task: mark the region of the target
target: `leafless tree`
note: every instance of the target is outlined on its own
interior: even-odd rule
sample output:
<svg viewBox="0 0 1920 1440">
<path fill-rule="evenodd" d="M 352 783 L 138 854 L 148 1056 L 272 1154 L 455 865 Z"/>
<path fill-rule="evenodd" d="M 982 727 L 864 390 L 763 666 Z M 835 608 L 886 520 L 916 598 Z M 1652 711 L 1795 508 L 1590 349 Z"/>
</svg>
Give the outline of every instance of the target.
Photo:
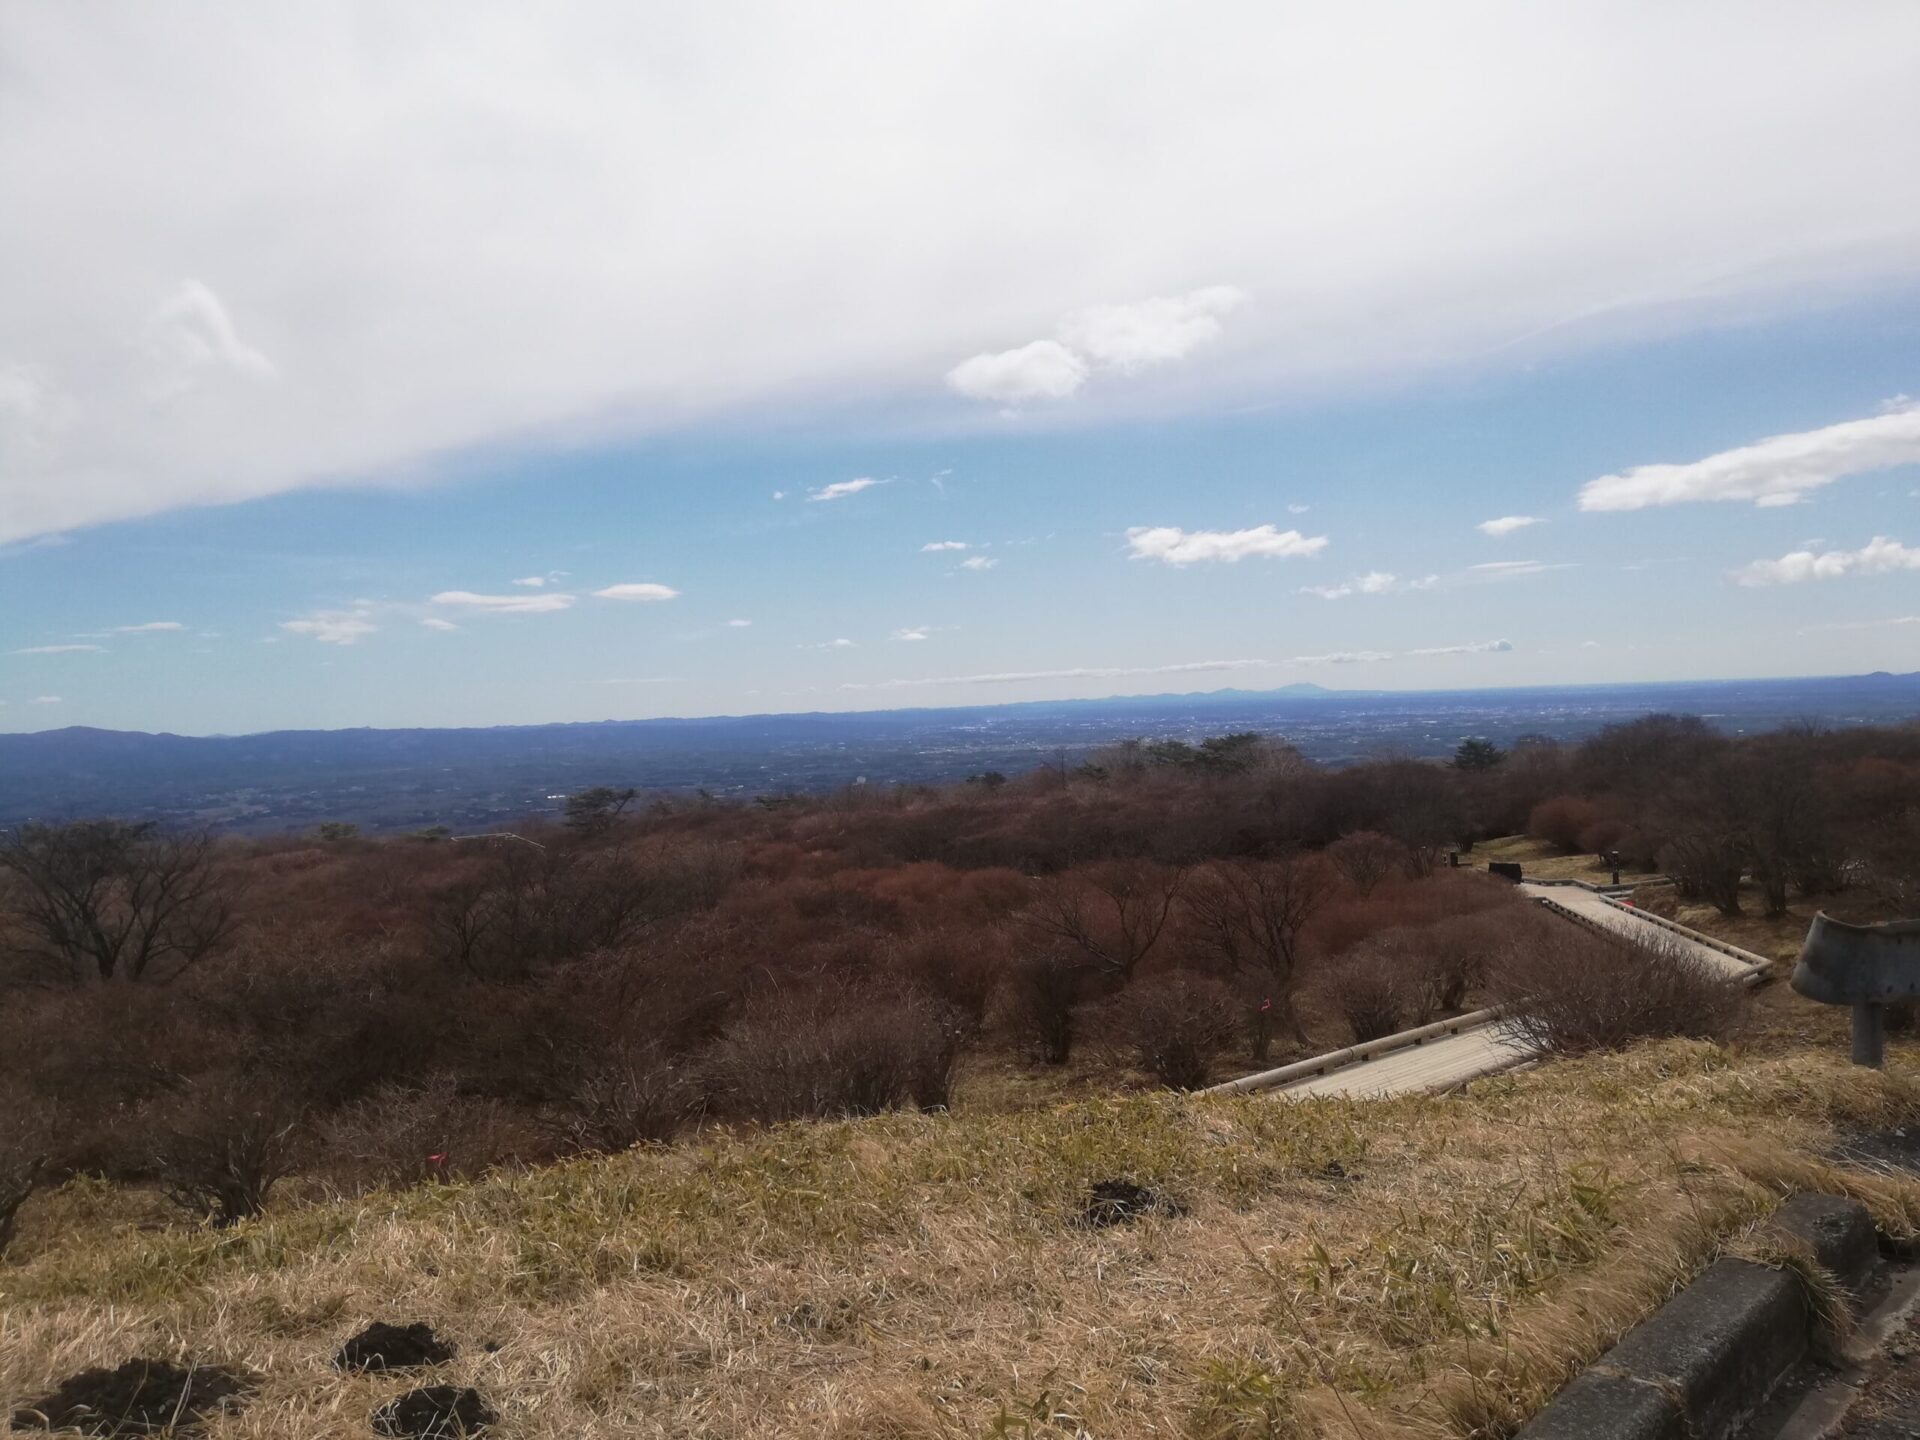
<svg viewBox="0 0 1920 1440">
<path fill-rule="evenodd" d="M 1327 848 L 1327 857 L 1364 898 L 1392 873 L 1406 870 L 1409 856 L 1404 846 L 1392 837 L 1373 831 L 1357 831 L 1343 836 Z"/>
<path fill-rule="evenodd" d="M 1293 1000 L 1302 931 L 1332 895 L 1335 881 L 1328 863 L 1316 856 L 1293 856 L 1275 861 L 1234 860 L 1218 863 L 1199 873 L 1186 890 L 1186 904 L 1194 938 L 1231 971 L 1254 970 L 1266 981 L 1274 1018 L 1297 1039 L 1304 1039 Z"/>
<path fill-rule="evenodd" d="M 1185 869 L 1130 860 L 1105 862 L 1069 876 L 1043 882 L 1025 920 L 1033 929 L 1079 948 L 1105 978 L 1123 985 L 1162 937 L 1186 877 Z"/>
<path fill-rule="evenodd" d="M 236 882 L 218 866 L 213 838 L 204 832 L 164 833 L 153 825 L 104 820 L 55 825 L 25 825 L 0 840 L 0 875 L 9 881 L 0 897 L 20 937 L 14 957 L 31 965 L 61 970 L 76 979 L 168 979 L 223 946 L 234 932 Z"/>
</svg>

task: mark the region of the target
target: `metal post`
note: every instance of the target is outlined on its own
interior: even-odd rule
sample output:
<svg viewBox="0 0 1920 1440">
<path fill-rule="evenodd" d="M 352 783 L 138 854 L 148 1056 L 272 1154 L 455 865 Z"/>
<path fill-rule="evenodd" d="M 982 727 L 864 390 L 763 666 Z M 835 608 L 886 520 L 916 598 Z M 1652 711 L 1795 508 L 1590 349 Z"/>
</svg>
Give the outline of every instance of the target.
<svg viewBox="0 0 1920 1440">
<path fill-rule="evenodd" d="M 1863 1003 L 1852 1006 L 1852 1063 L 1878 1069 L 1883 1068 L 1885 1021 L 1884 1009 L 1880 1004 Z"/>
</svg>

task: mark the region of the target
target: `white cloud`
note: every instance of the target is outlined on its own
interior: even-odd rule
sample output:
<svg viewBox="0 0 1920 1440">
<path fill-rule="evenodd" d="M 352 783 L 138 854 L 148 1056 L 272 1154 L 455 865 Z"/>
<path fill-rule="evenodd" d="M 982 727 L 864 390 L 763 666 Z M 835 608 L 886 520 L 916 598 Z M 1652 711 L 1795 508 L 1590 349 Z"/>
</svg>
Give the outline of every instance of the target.
<svg viewBox="0 0 1920 1440">
<path fill-rule="evenodd" d="M 1289 503 L 1286 508 L 1289 514 L 1296 515 L 1300 515 L 1310 512 L 1311 506 L 1304 504 L 1297 504 Z"/>
<path fill-rule="evenodd" d="M 210 376 L 235 375 L 258 381 L 275 379 L 275 368 L 265 355 L 242 341 L 223 301 L 207 284 L 191 279 L 179 283 L 163 298 L 150 315 L 141 341 L 150 367 L 143 388 L 148 399 L 163 403 L 174 401 L 207 381 Z"/>
<path fill-rule="evenodd" d="M 15 655 L 48 655 L 68 653 L 106 653 L 104 647 L 90 643 L 70 643 L 66 644 L 54 644 L 17 649 L 9 653 Z"/>
<path fill-rule="evenodd" d="M 1510 641 L 1503 639 L 1456 645 L 1412 649 L 1408 654 L 1421 657 L 1497 653 L 1510 653 L 1515 649 Z"/>
<path fill-rule="evenodd" d="M 530 576 L 513 579 L 510 583 L 516 586 L 534 588 L 542 588 L 548 584 L 548 579 L 544 576 Z"/>
<path fill-rule="evenodd" d="M 1401 589 L 1427 589 L 1438 577 L 1427 577 L 1423 581 L 1402 582 L 1391 572 L 1372 571 L 1339 584 L 1301 587 L 1300 593 L 1314 595 L 1327 600 L 1338 600 L 1356 594 L 1374 595 L 1391 593 Z"/>
<path fill-rule="evenodd" d="M 1173 297 L 1154 298 L 1128 304 L 1094 305 L 1069 318 L 1062 326 L 1061 339 L 1099 365 L 1126 373 L 1183 358 L 1197 347 L 1220 336 L 1222 318 L 1246 302 L 1246 293 L 1232 286 L 1214 286 Z"/>
<path fill-rule="evenodd" d="M 807 497 L 809 501 L 820 502 L 840 500 L 888 482 L 870 477 L 861 477 L 847 481 L 836 482 L 811 491 Z"/>
<path fill-rule="evenodd" d="M 1203 562 L 1235 562 L 1248 557 L 1277 558 L 1311 557 L 1328 545 L 1327 537 L 1304 537 L 1298 530 L 1278 531 L 1270 523 L 1251 528 L 1235 531 L 1187 531 L 1177 527 L 1131 527 L 1126 533 L 1131 558 L 1153 560 L 1177 566 Z"/>
<path fill-rule="evenodd" d="M 1816 430 L 1775 436 L 1688 464 L 1648 464 L 1590 481 L 1580 490 L 1579 507 L 1586 511 L 1622 511 L 1683 502 L 1749 500 L 1763 508 L 1798 503 L 1811 491 L 1850 475 L 1920 462 L 1920 407 L 1898 396 L 1894 408 L 1868 418 L 1835 424 Z"/>
<path fill-rule="evenodd" d="M 1076 393 L 1088 378 L 1087 364 L 1079 355 L 1055 340 L 1039 340 L 1014 349 L 977 354 L 953 367 L 946 375 L 947 384 L 957 392 L 970 398 L 1013 404 L 1040 399 L 1063 399 Z"/>
<path fill-rule="evenodd" d="M 846 683 L 839 687 L 846 690 L 879 690 L 929 686 L 1022 684 L 1059 680 L 1103 679 L 1271 668 L 1272 661 L 1246 659 L 1193 662 L 1143 667 L 1080 667 L 1040 671 L 1002 672 L 959 676 Z"/>
<path fill-rule="evenodd" d="M 1531 516 L 1509 515 L 1481 522 L 1476 528 L 1486 535 L 1494 537 L 1503 537 L 1524 528 L 1546 522 L 1540 518 Z"/>
<path fill-rule="evenodd" d="M 442 618 L 433 616 L 421 618 L 420 623 L 423 627 L 440 632 L 456 631 L 459 627 L 453 623 Z"/>
<path fill-rule="evenodd" d="M 892 634 L 891 638 L 898 641 L 923 641 L 930 637 L 931 627 L 925 626 L 897 628 Z"/>
<path fill-rule="evenodd" d="M 31 703 L 45 705 L 53 705 L 63 703 L 62 697 L 50 695 L 35 696 Z"/>
<path fill-rule="evenodd" d="M 1866 576 L 1920 569 L 1920 548 L 1910 548 L 1888 537 L 1876 536 L 1859 550 L 1795 551 L 1773 560 L 1758 560 L 1734 572 L 1734 578 L 1744 586 L 1760 586 L 1839 578 L 1851 575 Z"/>
<path fill-rule="evenodd" d="M 1353 664 L 1386 661 L 1394 658 L 1391 652 L 1373 651 L 1357 651 L 1353 652 L 1336 652 L 1314 656 L 1293 656 L 1293 663 L 1312 666 Z"/>
<path fill-rule="evenodd" d="M 183 630 L 187 627 L 182 622 L 168 621 L 156 621 L 115 627 L 113 633 L 124 634 L 132 634 L 174 632 Z"/>
<path fill-rule="evenodd" d="M 1214 412 L 1493 357 L 1494 364 L 1825 302 L 1839 283 L 1869 295 L 1912 282 L 1920 262 L 1920 187 L 1886 182 L 1886 138 L 1920 126 L 1920 38 L 1904 6 L 1745 6 L 1735 27 L 1686 6 L 1557 6 L 1547 25 L 1516 4 L 1468 27 L 1447 7 L 1223 5 L 1201 26 L 1167 8 L 847 5 L 757 8 L 749 25 L 714 6 L 662 11 L 598 0 L 551 8 L 469 0 L 457 26 L 424 24 L 404 8 L 224 6 L 211 29 L 150 5 L 0 6 L 9 106 L 0 146 L 8 199 L 0 274 L 35 277 L 0 294 L 0 368 L 21 372 L 32 427 L 2 422 L 0 543 L 181 507 L 442 470 L 495 441 L 524 452 L 797 409 L 818 416 L 933 396 L 950 361 L 1042 335 L 1100 302 L 1174 296 L 1228 278 L 1261 298 L 1234 313 L 1202 366 L 1165 364 L 1078 393 L 1077 418 Z M 1133 326 L 1116 357 L 1174 347 L 1182 327 Z M 151 400 L 161 362 L 192 382 L 165 404 Z"/>
<path fill-rule="evenodd" d="M 972 556 L 960 562 L 960 568 L 970 571 L 983 572 L 996 567 L 1000 561 L 996 558 L 980 556 Z"/>
<path fill-rule="evenodd" d="M 352 645 L 365 636 L 376 632 L 379 627 L 374 623 L 371 610 L 365 606 L 345 610 L 322 610 L 298 619 L 282 622 L 279 628 L 292 634 L 308 636 L 321 643 L 339 645 Z"/>
<path fill-rule="evenodd" d="M 671 600 L 679 597 L 681 592 L 666 585 L 654 583 L 622 583 L 606 587 L 592 592 L 598 598 L 638 602 L 655 602 Z"/>
<path fill-rule="evenodd" d="M 980 353 L 952 368 L 945 377 L 950 388 L 967 397 L 1013 405 L 1032 400 L 1060 400 L 1076 394 L 1096 368 L 1127 374 L 1180 359 L 1221 333 L 1221 318 L 1245 302 L 1245 293 L 1232 286 L 1213 286 L 1176 296 L 1153 298 L 1129 303 L 1093 305 L 1062 320 L 1058 339 L 1040 339 L 1011 350 Z"/>
<path fill-rule="evenodd" d="M 753 621 L 749 619 L 739 618 L 727 620 L 726 625 L 729 628 L 734 628 L 738 629 L 751 627 Z"/>
<path fill-rule="evenodd" d="M 782 501 L 786 496 L 785 490 L 774 490 L 771 497 L 775 501 Z"/>
<path fill-rule="evenodd" d="M 552 613 L 568 609 L 574 604 L 575 596 L 563 593 L 546 593 L 530 595 L 493 595 L 460 590 L 438 592 L 429 599 L 432 604 L 470 609 L 488 613 Z"/>
<path fill-rule="evenodd" d="M 972 548 L 968 542 L 954 541 L 937 541 L 925 543 L 921 548 L 921 553 L 928 553 L 954 551 L 964 551 Z"/>
<path fill-rule="evenodd" d="M 855 648 L 856 642 L 844 637 L 839 637 L 823 642 L 797 645 L 796 649 L 807 650 L 818 650 Z"/>
</svg>

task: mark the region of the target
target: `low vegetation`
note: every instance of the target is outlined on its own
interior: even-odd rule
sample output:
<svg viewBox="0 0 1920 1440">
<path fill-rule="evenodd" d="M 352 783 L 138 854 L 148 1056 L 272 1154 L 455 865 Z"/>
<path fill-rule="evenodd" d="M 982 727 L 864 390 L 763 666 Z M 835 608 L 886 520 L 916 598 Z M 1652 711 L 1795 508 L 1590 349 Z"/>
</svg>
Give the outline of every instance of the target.
<svg viewBox="0 0 1920 1440">
<path fill-rule="evenodd" d="M 1509 884 L 1448 861 L 1477 847 L 1594 874 L 1661 868 L 1672 882 L 1637 897 L 1700 924 L 1791 927 L 1794 905 L 1827 904 L 1870 919 L 1920 893 L 1920 730 L 1723 739 L 1688 721 L 1652 716 L 1577 746 L 1466 747 L 1453 767 L 1396 760 L 1326 771 L 1257 736 L 1131 745 L 1011 780 L 734 805 L 586 791 L 556 825 L 474 840 L 362 837 L 346 826 L 283 841 L 214 841 L 103 821 L 0 835 L 0 1402 L 28 1403 L 78 1367 L 167 1354 L 260 1377 L 248 1406 L 209 1418 L 211 1435 L 354 1434 L 399 1379 L 318 1380 L 343 1338 L 372 1319 L 426 1324 L 458 1344 L 441 1389 L 483 1395 L 517 1434 L 1496 1436 L 1794 1183 L 1859 1192 L 1901 1234 L 1920 1222 L 1920 1194 L 1821 1160 L 1842 1131 L 1893 1129 L 1917 1119 L 1911 1087 L 1838 1064 L 1840 1019 L 1761 1002 L 1676 955 L 1613 941 L 1539 914 Z M 1465 1099 L 1299 1105 L 1187 1095 L 1227 1076 L 1495 1003 L 1555 1064 L 1476 1085 Z"/>
</svg>

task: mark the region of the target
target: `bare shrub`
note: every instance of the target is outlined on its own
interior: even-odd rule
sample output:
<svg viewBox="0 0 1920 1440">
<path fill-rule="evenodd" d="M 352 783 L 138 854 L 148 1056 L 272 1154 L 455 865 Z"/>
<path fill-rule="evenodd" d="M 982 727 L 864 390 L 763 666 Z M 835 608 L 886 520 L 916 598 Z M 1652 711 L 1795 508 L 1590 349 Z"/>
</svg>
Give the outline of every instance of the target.
<svg viewBox="0 0 1920 1440">
<path fill-rule="evenodd" d="M 1135 859 L 1094 864 L 1072 875 L 1044 882 L 1024 920 L 1037 932 L 1075 946 L 1112 981 L 1124 984 L 1158 943 L 1167 926 L 1175 900 L 1185 881 L 1185 871 Z"/>
<path fill-rule="evenodd" d="M 23 1109 L 15 1110 L 10 1103 L 22 1097 L 0 1096 L 0 1126 L 0 1258 L 4 1256 L 15 1235 L 19 1212 L 38 1186 L 50 1160 L 51 1137 L 44 1132 L 44 1127 L 30 1122 Z"/>
<path fill-rule="evenodd" d="M 1508 938 L 1510 917 L 1479 914 L 1448 917 L 1425 928 L 1409 939 L 1420 955 L 1417 969 L 1424 993 L 1419 1009 L 1424 1016 L 1461 1011 L 1470 992 L 1485 984 L 1495 956 L 1501 952 Z"/>
<path fill-rule="evenodd" d="M 1599 808 L 1594 802 L 1578 795 L 1564 794 L 1550 798 L 1533 807 L 1528 819 L 1528 832 L 1569 854 L 1580 852 L 1582 834 L 1601 819 Z"/>
<path fill-rule="evenodd" d="M 1743 986 L 1679 943 L 1665 937 L 1642 944 L 1565 926 L 1534 925 L 1501 956 L 1494 970 L 1494 990 L 1510 1011 L 1506 1025 L 1529 1044 L 1550 1053 L 1571 1054 L 1622 1047 L 1647 1038 L 1680 1037 L 1724 1041 L 1739 1027 L 1749 999 Z"/>
<path fill-rule="evenodd" d="M 317 1168 L 335 1184 L 352 1191 L 378 1185 L 399 1186 L 477 1176 L 495 1167 L 552 1159 L 554 1148 L 525 1111 L 488 1096 L 463 1092 L 452 1075 L 435 1075 L 412 1087 L 388 1086 L 325 1117 L 314 1126 L 311 1147 Z"/>
<path fill-rule="evenodd" d="M 1212 977 L 1181 969 L 1143 977 L 1109 1001 L 1103 1018 L 1113 1039 L 1130 1052 L 1142 1067 L 1168 1087 L 1177 1090 L 1196 1090 L 1207 1083 L 1215 1059 L 1234 1037 L 1239 1008 L 1227 987 Z"/>
<path fill-rule="evenodd" d="M 1407 953 L 1396 940 L 1381 945 L 1378 936 L 1330 965 L 1320 978 L 1320 991 L 1348 1025 L 1356 1044 L 1387 1036 L 1404 1028 L 1406 1014 L 1417 1001 L 1418 981 L 1410 971 Z"/>
<path fill-rule="evenodd" d="M 1070 1059 L 1076 1031 L 1076 1014 L 1087 983 L 1087 967 L 1077 954 L 1057 948 L 1028 954 L 1008 966 L 991 1009 L 994 1028 L 1034 1054 L 1043 1063 L 1059 1065 Z"/>
<path fill-rule="evenodd" d="M 154 1129 L 152 1163 L 170 1200 L 222 1227 L 260 1214 L 274 1185 L 293 1170 L 299 1117 L 263 1077 L 236 1074 L 205 1077 L 172 1102 Z"/>
<path fill-rule="evenodd" d="M 648 1046 L 616 1049 L 585 1069 L 555 1112 L 548 1117 L 548 1128 L 572 1150 L 613 1154 L 641 1144 L 668 1142 L 689 1122 L 699 1105 L 699 1093 L 684 1069 L 666 1055 Z"/>
<path fill-rule="evenodd" d="M 1363 897 L 1370 896 L 1375 888 L 1390 876 L 1409 873 L 1412 861 L 1407 847 L 1391 837 L 1374 831 L 1356 831 L 1343 836 L 1327 847 L 1326 857 Z"/>
<path fill-rule="evenodd" d="M 1295 1038 L 1303 1039 L 1293 997 L 1304 928 L 1330 899 L 1336 882 L 1326 861 L 1308 855 L 1267 862 L 1244 860 L 1220 862 L 1197 873 L 1187 891 L 1188 937 L 1232 972 L 1248 970 L 1259 978 L 1266 1007 L 1259 1012 L 1269 1024 L 1284 1024 Z"/>
<path fill-rule="evenodd" d="M 710 1094 L 723 1113 L 764 1123 L 870 1115 L 897 1108 L 940 1109 L 947 1105 L 965 1029 L 951 1010 L 923 996 L 911 993 L 865 991 L 846 985 L 828 985 L 807 991 L 766 997 L 728 1030 L 711 1054 L 708 1070 Z"/>
<path fill-rule="evenodd" d="M 27 824 L 0 839 L 0 878 L 10 882 L 0 896 L 17 940 L 12 959 L 74 980 L 167 979 L 224 946 L 235 930 L 235 880 L 218 865 L 213 838 L 205 833 L 163 833 L 153 824 L 98 820 L 57 825 Z"/>
</svg>

